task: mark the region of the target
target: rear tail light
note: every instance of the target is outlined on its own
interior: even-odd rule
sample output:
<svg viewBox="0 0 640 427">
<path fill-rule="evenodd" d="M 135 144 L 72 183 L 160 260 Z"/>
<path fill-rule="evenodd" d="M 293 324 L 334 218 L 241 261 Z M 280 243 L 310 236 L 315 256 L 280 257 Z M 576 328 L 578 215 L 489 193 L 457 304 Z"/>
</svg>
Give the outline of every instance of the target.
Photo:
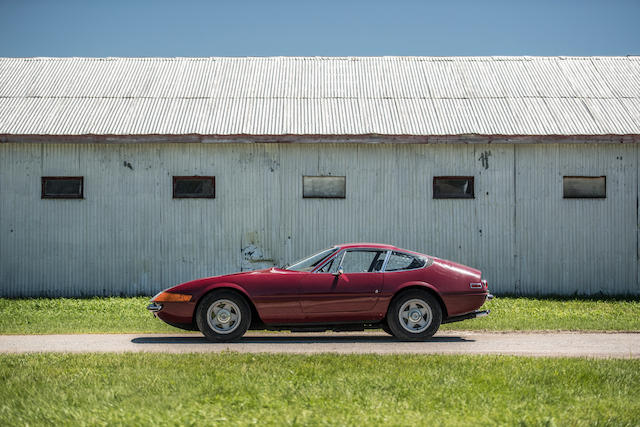
<svg viewBox="0 0 640 427">
<path fill-rule="evenodd" d="M 469 284 L 469 285 L 471 289 L 485 289 L 485 291 L 488 287 L 487 281 L 486 280 L 482 280 L 479 282 L 473 282 Z"/>
</svg>

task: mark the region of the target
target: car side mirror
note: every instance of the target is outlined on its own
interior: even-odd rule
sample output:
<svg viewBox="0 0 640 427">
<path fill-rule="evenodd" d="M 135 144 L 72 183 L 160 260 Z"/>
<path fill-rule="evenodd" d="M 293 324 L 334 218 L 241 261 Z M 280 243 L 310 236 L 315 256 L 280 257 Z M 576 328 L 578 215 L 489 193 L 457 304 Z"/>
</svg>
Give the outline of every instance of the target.
<svg viewBox="0 0 640 427">
<path fill-rule="evenodd" d="M 341 276 L 344 272 L 343 269 L 339 269 L 339 270 L 333 273 L 333 275 L 337 277 Z"/>
</svg>

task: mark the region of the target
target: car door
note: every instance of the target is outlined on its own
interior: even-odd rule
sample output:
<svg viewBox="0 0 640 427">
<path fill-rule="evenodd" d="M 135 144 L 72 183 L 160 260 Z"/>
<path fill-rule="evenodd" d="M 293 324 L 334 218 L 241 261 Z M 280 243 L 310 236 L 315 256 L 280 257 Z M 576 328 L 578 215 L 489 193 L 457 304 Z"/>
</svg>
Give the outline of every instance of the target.
<svg viewBox="0 0 640 427">
<path fill-rule="evenodd" d="M 315 272 L 305 276 L 301 282 L 300 296 L 302 311 L 307 314 L 348 313 L 368 313 L 373 309 L 378 299 L 378 295 L 383 286 L 383 277 L 380 271 L 388 251 L 380 249 L 358 249 L 345 249 L 328 261 Z"/>
</svg>

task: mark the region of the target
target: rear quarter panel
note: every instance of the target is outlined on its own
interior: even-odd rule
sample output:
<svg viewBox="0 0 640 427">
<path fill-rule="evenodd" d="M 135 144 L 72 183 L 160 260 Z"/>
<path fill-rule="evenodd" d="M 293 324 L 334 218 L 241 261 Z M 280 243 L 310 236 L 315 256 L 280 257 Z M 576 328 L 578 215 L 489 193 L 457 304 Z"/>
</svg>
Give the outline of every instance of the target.
<svg viewBox="0 0 640 427">
<path fill-rule="evenodd" d="M 411 287 L 423 287 L 436 293 L 441 299 L 445 306 L 447 316 L 454 316 L 474 311 L 484 304 L 487 292 L 483 290 L 473 290 L 468 285 L 473 282 L 481 282 L 481 271 L 449 261 L 433 258 L 433 262 L 430 266 L 420 269 L 385 273 L 382 303 L 387 305 L 384 308 L 385 312 L 393 296 L 404 289 Z"/>
</svg>

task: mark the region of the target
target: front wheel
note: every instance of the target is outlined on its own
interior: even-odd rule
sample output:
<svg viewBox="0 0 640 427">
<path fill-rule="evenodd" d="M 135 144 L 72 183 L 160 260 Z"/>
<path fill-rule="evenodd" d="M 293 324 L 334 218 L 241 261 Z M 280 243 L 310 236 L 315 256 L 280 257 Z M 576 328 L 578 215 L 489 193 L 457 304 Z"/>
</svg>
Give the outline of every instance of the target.
<svg viewBox="0 0 640 427">
<path fill-rule="evenodd" d="M 434 335 L 440 326 L 442 319 L 442 310 L 440 305 L 436 298 L 427 292 L 419 290 L 410 290 L 396 297 L 391 303 L 388 311 L 386 320 L 389 327 L 394 336 L 401 340 L 416 341 L 426 340 Z"/>
<path fill-rule="evenodd" d="M 226 342 L 238 339 L 244 335 L 248 328 L 251 322 L 251 310 L 246 300 L 235 292 L 226 290 L 215 291 L 205 296 L 203 300 L 199 305 L 196 314 L 196 322 L 199 329 L 209 341 L 218 342 Z"/>
<path fill-rule="evenodd" d="M 394 335 L 393 333 L 386 322 L 387 321 L 385 321 L 381 323 L 381 329 L 386 333 L 393 336 Z"/>
</svg>

